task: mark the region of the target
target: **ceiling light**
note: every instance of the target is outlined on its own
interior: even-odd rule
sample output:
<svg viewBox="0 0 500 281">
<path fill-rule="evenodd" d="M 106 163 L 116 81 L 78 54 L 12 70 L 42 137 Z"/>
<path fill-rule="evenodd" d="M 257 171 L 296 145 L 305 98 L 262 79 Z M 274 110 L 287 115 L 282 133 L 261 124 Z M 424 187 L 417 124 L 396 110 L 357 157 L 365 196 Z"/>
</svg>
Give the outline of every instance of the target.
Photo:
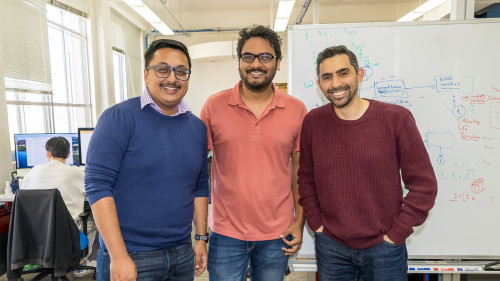
<svg viewBox="0 0 500 281">
<path fill-rule="evenodd" d="M 398 20 L 397 19 L 398 22 L 407 21 L 412 21 L 420 17 L 424 14 L 432 10 L 446 2 L 448 0 L 428 0 L 428 1 L 418 7 L 404 16 Z"/>
<path fill-rule="evenodd" d="M 145 19 L 151 23 L 156 22 L 160 22 L 161 20 L 150 8 L 144 5 L 142 6 L 135 6 L 133 7 L 135 11 Z"/>
<path fill-rule="evenodd" d="M 151 23 L 161 34 L 166 35 L 174 35 L 174 32 L 162 21 L 158 22 L 153 22 Z"/>
<path fill-rule="evenodd" d="M 295 0 L 280 0 L 278 8 L 275 22 L 274 27 L 274 31 L 278 32 L 286 30 L 290 16 L 294 6 L 295 2 Z"/>
<path fill-rule="evenodd" d="M 130 6 L 136 12 L 147 21 L 153 25 L 161 34 L 166 35 L 173 35 L 174 33 L 153 11 L 140 0 L 123 0 L 126 4 Z"/>
<path fill-rule="evenodd" d="M 289 18 L 279 19 L 277 18 L 274 25 L 274 31 L 276 31 L 277 32 L 286 30 L 286 28 L 288 24 Z"/>
</svg>

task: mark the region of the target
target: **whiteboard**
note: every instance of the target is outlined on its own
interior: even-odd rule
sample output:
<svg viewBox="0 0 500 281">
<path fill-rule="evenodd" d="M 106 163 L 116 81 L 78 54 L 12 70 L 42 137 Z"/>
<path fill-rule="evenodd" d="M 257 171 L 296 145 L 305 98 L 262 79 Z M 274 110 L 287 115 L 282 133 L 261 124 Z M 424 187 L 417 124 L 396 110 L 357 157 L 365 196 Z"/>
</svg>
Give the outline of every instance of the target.
<svg viewBox="0 0 500 281">
<path fill-rule="evenodd" d="M 412 112 L 426 146 L 438 180 L 438 192 L 436 203 L 424 225 L 415 228 L 415 233 L 406 241 L 410 258 L 478 258 L 500 257 L 500 20 L 469 21 L 443 22 L 347 24 L 294 26 L 288 31 L 289 79 L 289 93 L 303 101 L 309 110 L 327 103 L 316 83 L 316 58 L 318 53 L 329 46 L 344 44 L 357 55 L 360 67 L 365 68 L 365 77 L 360 86 L 360 96 L 404 106 Z M 303 245 L 297 257 L 314 257 L 314 244 L 310 229 L 306 229 Z"/>
</svg>

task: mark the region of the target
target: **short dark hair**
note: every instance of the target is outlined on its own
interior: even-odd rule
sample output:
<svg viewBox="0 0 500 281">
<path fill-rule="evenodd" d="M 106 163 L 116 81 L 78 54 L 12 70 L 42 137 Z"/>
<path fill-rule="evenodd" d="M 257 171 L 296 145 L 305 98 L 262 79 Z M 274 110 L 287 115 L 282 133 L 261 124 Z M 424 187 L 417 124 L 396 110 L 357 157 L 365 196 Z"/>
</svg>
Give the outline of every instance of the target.
<svg viewBox="0 0 500 281">
<path fill-rule="evenodd" d="M 269 28 L 265 27 L 261 25 L 254 25 L 256 26 L 249 27 L 242 29 L 239 33 L 240 37 L 237 43 L 237 53 L 238 57 L 240 57 L 243 46 L 248 39 L 255 37 L 259 37 L 264 39 L 268 41 L 273 49 L 277 58 L 275 59 L 280 60 L 281 58 L 281 48 L 282 40 L 276 32 Z"/>
<path fill-rule="evenodd" d="M 45 146 L 47 151 L 51 153 L 52 157 L 65 159 L 68 157 L 70 149 L 70 144 L 69 142 L 66 138 L 59 136 L 55 137 L 53 137 L 47 141 Z"/>
<path fill-rule="evenodd" d="M 319 78 L 320 70 L 320 64 L 325 60 L 340 54 L 346 54 L 348 57 L 351 64 L 357 73 L 358 73 L 359 67 L 358 61 L 356 55 L 351 51 L 344 45 L 340 45 L 336 46 L 328 47 L 318 54 L 316 62 L 316 69 L 317 75 Z"/>
<path fill-rule="evenodd" d="M 145 61 L 145 67 L 146 69 L 149 65 L 150 61 L 151 61 L 156 50 L 163 48 L 169 48 L 179 50 L 183 52 L 186 56 L 188 60 L 189 67 L 191 70 L 191 61 L 189 53 L 187 47 L 182 43 L 178 41 L 170 39 L 160 39 L 152 42 L 146 51 L 144 55 Z"/>
</svg>

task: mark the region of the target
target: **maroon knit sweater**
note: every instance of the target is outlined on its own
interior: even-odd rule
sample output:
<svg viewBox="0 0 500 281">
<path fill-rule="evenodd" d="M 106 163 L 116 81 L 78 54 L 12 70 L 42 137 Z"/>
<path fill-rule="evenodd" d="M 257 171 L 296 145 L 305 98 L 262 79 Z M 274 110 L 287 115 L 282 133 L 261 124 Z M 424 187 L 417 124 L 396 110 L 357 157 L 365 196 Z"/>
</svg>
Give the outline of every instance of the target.
<svg viewBox="0 0 500 281">
<path fill-rule="evenodd" d="M 357 120 L 342 120 L 336 114 L 331 104 L 315 109 L 306 115 L 302 125 L 300 152 L 299 185 L 300 203 L 304 209 L 304 216 L 313 232 L 323 225 L 325 234 L 352 249 L 365 249 L 382 242 L 384 233 L 397 244 L 402 244 L 413 231 L 413 226 L 422 225 L 434 203 L 437 192 L 437 183 L 431 163 L 412 114 L 406 108 L 373 100 L 368 100 L 370 104 L 363 116 Z M 404 198 L 401 177 L 408 192 Z"/>
</svg>

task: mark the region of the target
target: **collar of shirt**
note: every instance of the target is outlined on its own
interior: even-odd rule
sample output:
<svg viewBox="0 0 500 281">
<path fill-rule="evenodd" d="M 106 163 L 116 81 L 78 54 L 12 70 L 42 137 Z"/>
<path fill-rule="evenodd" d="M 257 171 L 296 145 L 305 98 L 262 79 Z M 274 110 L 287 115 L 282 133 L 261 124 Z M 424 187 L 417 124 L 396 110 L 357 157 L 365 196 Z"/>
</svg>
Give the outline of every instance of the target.
<svg viewBox="0 0 500 281">
<path fill-rule="evenodd" d="M 165 115 L 160 108 L 154 101 L 152 98 L 150 93 L 147 87 L 146 87 L 143 92 L 143 93 L 140 98 L 141 104 L 141 109 L 144 109 L 145 106 L 149 105 L 158 112 L 164 115 Z M 178 116 L 187 112 L 191 111 L 189 107 L 186 102 L 182 99 L 178 106 L 178 110 L 176 114 L 170 115 L 171 117 Z"/>
</svg>

